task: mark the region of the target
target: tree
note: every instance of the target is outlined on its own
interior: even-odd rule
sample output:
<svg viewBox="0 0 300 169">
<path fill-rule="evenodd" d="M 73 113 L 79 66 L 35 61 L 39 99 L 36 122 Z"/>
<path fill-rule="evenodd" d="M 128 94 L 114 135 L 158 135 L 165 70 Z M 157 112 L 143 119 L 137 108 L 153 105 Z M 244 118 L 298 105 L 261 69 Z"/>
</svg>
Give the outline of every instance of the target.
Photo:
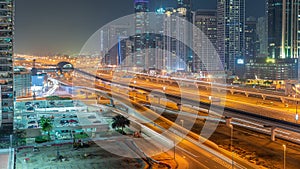
<svg viewBox="0 0 300 169">
<path fill-rule="evenodd" d="M 15 140 L 14 138 L 15 143 L 17 146 L 24 145 L 26 142 L 26 138 L 25 140 L 26 136 L 26 130 L 22 130 L 18 128 L 17 127 L 14 131 Z"/>
<path fill-rule="evenodd" d="M 130 120 L 129 120 L 123 116 L 122 115 L 118 115 L 114 117 L 113 118 L 112 128 L 116 129 L 121 128 L 122 134 L 124 134 L 124 130 L 123 132 L 124 127 L 128 126 L 128 128 L 130 124 Z"/>
<path fill-rule="evenodd" d="M 40 124 L 42 128 L 42 131 L 48 132 L 48 138 L 50 141 L 50 132 L 53 128 L 53 127 L 52 123 L 51 118 L 42 117 L 41 120 Z"/>
</svg>

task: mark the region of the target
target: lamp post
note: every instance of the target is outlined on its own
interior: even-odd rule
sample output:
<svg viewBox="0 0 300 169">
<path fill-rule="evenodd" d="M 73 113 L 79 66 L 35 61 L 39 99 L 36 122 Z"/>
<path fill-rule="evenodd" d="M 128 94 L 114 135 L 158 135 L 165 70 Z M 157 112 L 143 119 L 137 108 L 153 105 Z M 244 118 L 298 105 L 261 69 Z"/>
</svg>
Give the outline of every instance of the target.
<svg viewBox="0 0 300 169">
<path fill-rule="evenodd" d="M 180 120 L 182 128 L 183 126 L 184 128 L 183 123 L 184 125 L 184 120 Z"/>
<path fill-rule="evenodd" d="M 209 99 L 209 103 L 210 103 L 208 107 L 208 113 L 209 115 L 210 108 L 212 104 L 212 96 L 209 96 L 208 99 Z"/>
<path fill-rule="evenodd" d="M 230 128 L 230 150 L 232 154 L 232 169 L 234 168 L 234 159 L 233 144 L 233 125 L 231 124 L 232 122 L 232 117 L 225 117 L 226 119 L 226 126 Z"/>
<path fill-rule="evenodd" d="M 232 169 L 234 168 L 234 159 L 233 146 L 233 125 L 230 124 L 231 134 L 231 143 L 230 146 L 231 144 L 230 148 L 232 153 Z"/>
<path fill-rule="evenodd" d="M 176 151 L 175 153 L 176 149 L 175 136 L 175 135 L 174 133 L 174 162 L 176 159 Z"/>
<path fill-rule="evenodd" d="M 284 157 L 283 162 L 283 169 L 287 168 L 286 167 L 286 145 L 283 145 L 283 150 L 284 154 L 283 154 L 284 156 L 283 159 Z"/>
<path fill-rule="evenodd" d="M 297 108 L 298 110 L 298 100 L 296 103 L 296 116 L 295 114 L 296 125 L 298 123 L 298 119 L 299 119 Z"/>
<path fill-rule="evenodd" d="M 182 140 L 184 136 L 184 120 L 180 120 L 182 128 Z"/>
<path fill-rule="evenodd" d="M 134 82 L 133 80 L 134 85 L 133 89 L 135 89 L 136 83 L 137 83 L 135 79 Z"/>
</svg>

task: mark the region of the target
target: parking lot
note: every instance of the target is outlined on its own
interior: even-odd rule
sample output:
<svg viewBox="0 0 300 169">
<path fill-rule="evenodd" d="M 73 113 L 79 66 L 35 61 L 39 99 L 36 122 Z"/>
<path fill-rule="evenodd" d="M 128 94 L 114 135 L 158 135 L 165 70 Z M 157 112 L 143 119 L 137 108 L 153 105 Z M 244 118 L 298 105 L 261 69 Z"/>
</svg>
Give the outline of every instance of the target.
<svg viewBox="0 0 300 169">
<path fill-rule="evenodd" d="M 42 112 L 64 112 L 62 111 L 70 112 L 81 111 L 85 111 L 87 110 L 87 106 L 83 103 L 81 101 L 73 100 L 34 100 L 36 101 L 31 101 L 17 102 L 15 108 L 16 113 L 23 113 Z"/>
<path fill-rule="evenodd" d="M 17 111 L 15 115 L 15 124 L 16 128 L 21 129 L 41 129 L 40 123 L 41 117 L 52 118 L 53 130 L 51 134 L 54 138 L 52 139 L 69 139 L 72 137 L 71 132 L 74 131 L 77 133 L 86 132 L 98 132 L 99 130 L 104 131 L 109 129 L 109 124 L 110 118 L 102 117 L 99 112 L 92 109 L 95 112 L 88 112 L 88 107 L 83 103 L 79 101 L 66 100 L 61 100 L 57 101 L 38 101 L 22 102 L 18 102 L 16 106 Z M 43 133 L 44 135 L 47 133 Z"/>
</svg>

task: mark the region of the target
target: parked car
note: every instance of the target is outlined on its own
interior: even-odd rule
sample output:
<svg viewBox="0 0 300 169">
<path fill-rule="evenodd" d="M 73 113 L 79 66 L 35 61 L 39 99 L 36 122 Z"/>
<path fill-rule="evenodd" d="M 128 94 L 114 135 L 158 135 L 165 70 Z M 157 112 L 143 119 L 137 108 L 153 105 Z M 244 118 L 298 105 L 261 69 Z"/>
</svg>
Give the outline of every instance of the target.
<svg viewBox="0 0 300 169">
<path fill-rule="evenodd" d="M 70 118 L 77 118 L 77 115 L 70 115 Z"/>
<path fill-rule="evenodd" d="M 62 120 L 61 119 L 60 124 L 64 125 L 65 124 L 70 122 L 67 120 Z"/>
<path fill-rule="evenodd" d="M 69 123 L 78 123 L 78 121 L 73 119 L 69 120 Z"/>
<path fill-rule="evenodd" d="M 32 126 L 28 126 L 28 128 L 37 128 L 37 125 L 30 125 Z"/>
<path fill-rule="evenodd" d="M 35 124 L 37 122 L 35 121 L 29 121 L 28 124 Z"/>
</svg>

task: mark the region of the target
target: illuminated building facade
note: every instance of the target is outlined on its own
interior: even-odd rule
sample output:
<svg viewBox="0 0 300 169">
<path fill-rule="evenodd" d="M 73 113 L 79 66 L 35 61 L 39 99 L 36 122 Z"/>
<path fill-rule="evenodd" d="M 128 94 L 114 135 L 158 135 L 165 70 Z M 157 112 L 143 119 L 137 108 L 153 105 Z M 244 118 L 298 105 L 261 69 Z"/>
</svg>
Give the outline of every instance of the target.
<svg viewBox="0 0 300 169">
<path fill-rule="evenodd" d="M 209 70 L 212 70 L 213 67 L 218 67 L 215 65 L 216 61 L 211 57 L 213 56 L 217 46 L 217 14 L 216 10 L 199 10 L 195 12 L 194 21 L 195 26 L 201 30 L 203 34 L 198 35 L 196 31 L 193 35 L 198 37 L 193 39 L 195 40 L 194 44 L 194 50 L 198 50 L 197 53 L 201 54 L 201 60 L 200 57 L 194 57 L 193 64 L 194 70 L 197 72 L 206 71 L 209 66 Z M 202 37 L 205 36 L 207 37 Z M 210 45 L 212 44 L 213 46 Z"/>
<path fill-rule="evenodd" d="M 258 57 L 268 57 L 268 26 L 267 17 L 266 16 L 258 18 L 257 22 L 257 26 L 256 29 L 259 42 L 260 47 L 259 48 L 259 52 L 257 56 Z"/>
<path fill-rule="evenodd" d="M 31 72 L 26 69 L 26 68 L 19 66 L 18 67 L 14 67 L 14 85 L 15 97 L 26 97 L 31 96 Z"/>
<path fill-rule="evenodd" d="M 109 47 L 106 47 L 108 51 L 104 57 L 104 61 L 105 65 L 112 66 L 112 65 L 125 66 L 121 64 L 123 59 L 124 61 L 127 55 L 128 56 L 127 50 L 132 47 L 126 45 L 129 40 L 128 38 L 131 30 L 129 25 L 124 25 L 118 24 L 120 25 L 111 25 L 107 28 L 109 29 L 103 33 L 107 37 L 106 42 L 108 46 Z M 134 66 L 131 61 L 131 64 L 126 66 Z"/>
<path fill-rule="evenodd" d="M 249 79 L 254 79 L 259 78 L 257 79 L 272 80 L 294 80 L 298 73 L 298 63 L 296 59 L 291 59 L 293 58 L 287 59 L 282 59 L 262 58 L 257 58 L 253 60 L 246 64 L 246 78 Z"/>
<path fill-rule="evenodd" d="M 226 71 L 230 74 L 232 73 L 240 77 L 244 76 L 245 52 L 245 0 L 218 0 L 217 14 L 218 20 L 218 52 L 220 56 L 222 62 Z"/>
<path fill-rule="evenodd" d="M 267 6 L 268 6 L 268 30 L 269 57 L 277 59 L 298 58 L 299 50 L 300 37 L 299 26 L 300 19 L 299 6 L 299 0 L 268 0 Z"/>
<path fill-rule="evenodd" d="M 14 36 L 13 38 L 14 22 L 14 0 L 7 0 L 5 1 L 0 1 L 0 95 L 1 93 L 0 100 L 0 133 L 11 134 L 13 130 L 14 107 L 14 103 L 13 72 L 13 42 Z"/>
<path fill-rule="evenodd" d="M 144 50 L 148 48 L 150 39 L 148 31 L 149 31 L 149 20 L 147 12 L 149 12 L 149 0 L 136 0 L 134 1 L 135 13 L 135 27 L 134 48 L 134 54 L 133 61 L 135 65 L 137 68 L 146 69 L 149 67 L 148 61 L 149 59 L 149 53 L 145 52 L 146 51 Z"/>
<path fill-rule="evenodd" d="M 177 9 L 173 8 L 166 8 L 164 17 L 165 16 L 163 20 L 164 28 L 163 26 L 163 31 L 166 35 L 170 35 L 168 36 L 164 36 L 163 39 L 163 52 L 162 56 L 165 57 L 164 60 L 164 69 L 168 72 L 186 71 L 188 68 L 187 64 L 188 62 L 188 47 L 183 43 L 185 42 L 189 42 L 189 33 L 187 21 L 183 18 L 180 16 L 183 16 L 182 11 L 178 11 Z"/>
<path fill-rule="evenodd" d="M 259 41 L 257 33 L 257 19 L 253 17 L 249 17 L 246 19 L 245 30 L 245 62 L 247 63 L 251 60 L 252 60 L 258 56 L 259 50 L 260 48 Z"/>
</svg>

